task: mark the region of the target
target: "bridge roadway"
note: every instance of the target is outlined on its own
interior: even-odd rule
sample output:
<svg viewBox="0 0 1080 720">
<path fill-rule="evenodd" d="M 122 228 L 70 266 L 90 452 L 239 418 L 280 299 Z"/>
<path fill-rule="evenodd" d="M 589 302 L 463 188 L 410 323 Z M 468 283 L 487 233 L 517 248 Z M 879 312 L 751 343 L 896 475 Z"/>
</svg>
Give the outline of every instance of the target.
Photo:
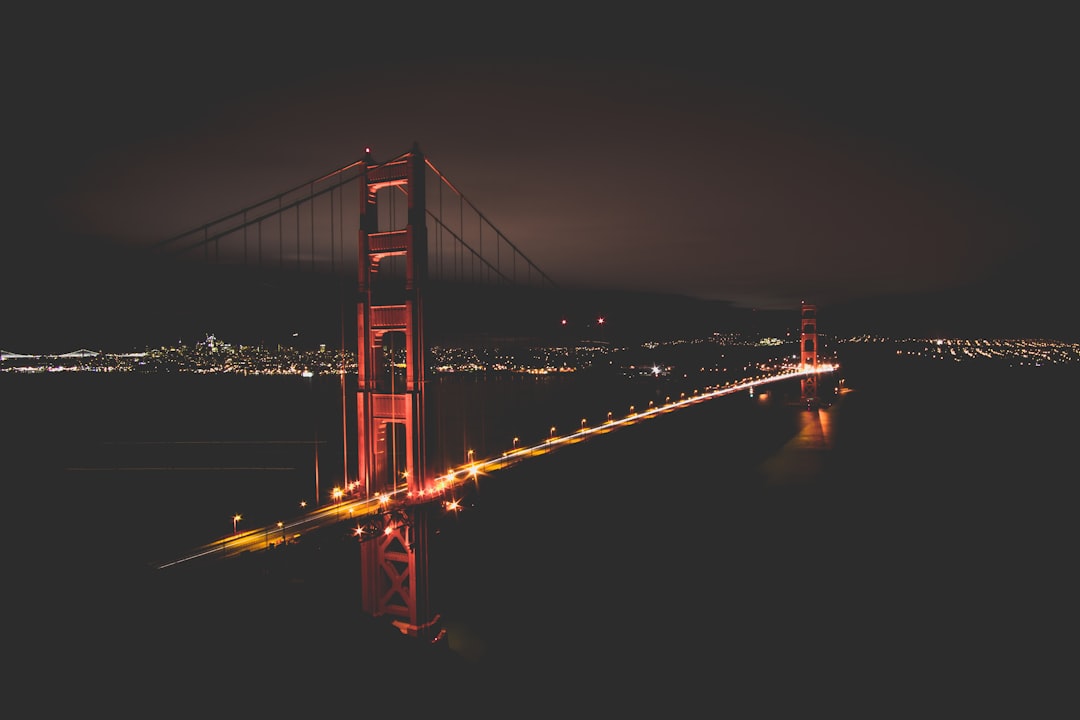
<svg viewBox="0 0 1080 720">
<path fill-rule="evenodd" d="M 397 505 L 441 499 L 449 509 L 454 509 L 451 491 L 467 482 L 477 482 L 480 476 L 514 465 L 528 458 L 546 454 L 563 447 L 680 409 L 719 397 L 750 390 L 754 387 L 814 374 L 822 374 L 834 371 L 837 365 L 823 364 L 808 368 L 800 366 L 785 369 L 776 373 L 752 377 L 677 399 L 617 418 L 610 418 L 596 427 L 584 425 L 570 434 L 552 436 L 538 444 L 514 448 L 495 458 L 477 460 L 458 467 L 437 478 L 429 499 L 413 499 L 404 485 L 392 492 L 364 498 L 346 497 L 287 521 L 273 525 L 245 530 L 219 539 L 167 561 L 156 563 L 158 570 L 202 560 L 234 557 L 244 553 L 265 550 L 278 543 L 295 541 L 305 533 L 346 521 L 358 521 L 387 511 Z M 357 534 L 363 533 L 362 524 L 357 522 Z"/>
</svg>

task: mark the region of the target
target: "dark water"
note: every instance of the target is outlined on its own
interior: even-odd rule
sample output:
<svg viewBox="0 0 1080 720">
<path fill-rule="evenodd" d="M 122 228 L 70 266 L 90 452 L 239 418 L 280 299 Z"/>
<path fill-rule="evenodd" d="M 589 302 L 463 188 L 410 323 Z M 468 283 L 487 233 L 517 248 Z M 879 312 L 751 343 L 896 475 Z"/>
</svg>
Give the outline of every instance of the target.
<svg viewBox="0 0 1080 720">
<path fill-rule="evenodd" d="M 460 592 L 447 606 L 461 620 L 460 647 L 477 655 L 505 686 L 527 689 L 534 682 L 551 682 L 622 706 L 693 712 L 701 701 L 761 694 L 761 701 L 856 703 L 871 715 L 920 704 L 935 694 L 967 709 L 1022 699 L 1034 687 L 1050 692 L 1065 672 L 1051 657 L 1068 625 L 1063 572 L 1076 537 L 1069 514 L 1070 446 L 1076 426 L 1077 369 L 1041 375 L 1002 368 L 927 368 L 858 357 L 845 381 L 852 391 L 812 423 L 828 418 L 831 446 L 824 450 L 800 447 L 797 434 L 808 413 L 797 409 L 724 402 L 696 409 L 658 427 L 640 427 L 606 439 L 605 452 L 582 446 L 545 464 L 520 469 L 521 480 L 481 492 L 480 503 L 499 508 L 460 532 L 468 548 L 454 569 L 476 593 Z M 558 478 L 576 478 L 573 492 L 557 488 Z M 504 510 L 506 506 L 545 508 L 535 514 Z"/>
<path fill-rule="evenodd" d="M 334 381 L 312 386 L 293 378 L 4 377 L 7 488 L 12 491 L 11 566 L 28 570 L 18 588 L 31 626 L 42 627 L 33 666 L 74 672 L 109 638 L 130 655 L 120 667 L 160 668 L 132 682 L 153 689 L 135 694 L 111 672 L 90 684 L 97 704 L 119 687 L 129 703 L 156 702 L 179 684 L 236 691 L 237 706 L 281 700 L 283 679 L 306 684 L 293 699 L 325 704 L 335 682 L 374 703 L 405 691 L 415 704 L 450 691 L 453 702 L 507 717 L 538 711 L 698 713 L 702 702 L 733 711 L 744 701 L 880 713 L 917 707 L 936 694 L 953 712 L 1050 695 L 1065 674 L 1054 658 L 1069 628 L 1064 607 L 1075 537 L 1068 498 L 1079 373 L 1075 370 L 929 365 L 852 351 L 841 357 L 846 392 L 832 408 L 811 412 L 790 403 L 798 387 L 777 387 L 768 400 L 744 395 L 721 399 L 580 444 L 502 472 L 480 485 L 459 515 L 434 519 L 431 592 L 448 628 L 449 658 L 407 654 L 372 658 L 380 628 L 349 616 L 358 606 L 358 549 L 344 538 L 322 538 L 312 569 L 273 570 L 319 593 L 277 604 L 238 585 L 208 585 L 217 595 L 208 618 L 205 594 L 192 593 L 198 620 L 181 621 L 182 591 L 161 607 L 119 578 L 167 547 L 226 533 L 236 511 L 255 524 L 312 495 L 315 436 L 324 457 L 322 490 L 334 482 L 340 389 Z M 627 391 L 629 405 L 667 394 L 672 387 L 597 385 L 589 395 L 566 383 L 503 384 L 458 379 L 437 391 L 438 423 L 459 414 L 461 436 L 432 453 L 496 452 L 515 437 L 541 437 L 548 425 L 598 420 Z M 527 402 L 563 415 L 515 428 L 514 409 Z M 186 466 L 224 469 L 195 471 L 111 469 Z M 490 413 L 473 413 L 469 403 L 486 393 Z M 191 662 L 162 658 L 182 649 L 195 654 Z M 566 411 L 566 397 L 580 398 L 583 410 Z M 211 660 L 230 671 L 203 675 Z M 197 708 L 202 692 L 184 696 Z"/>
</svg>

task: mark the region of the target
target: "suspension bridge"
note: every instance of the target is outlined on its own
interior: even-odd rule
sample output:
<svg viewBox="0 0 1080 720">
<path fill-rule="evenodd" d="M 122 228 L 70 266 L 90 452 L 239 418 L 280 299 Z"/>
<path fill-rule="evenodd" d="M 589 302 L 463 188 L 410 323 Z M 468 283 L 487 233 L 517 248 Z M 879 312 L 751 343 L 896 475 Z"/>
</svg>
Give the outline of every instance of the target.
<svg viewBox="0 0 1080 720">
<path fill-rule="evenodd" d="M 403 633 L 437 643 L 443 636 L 439 614 L 430 601 L 426 546 L 430 512 L 455 509 L 459 490 L 485 475 L 593 437 L 657 418 L 681 409 L 776 382 L 798 380 L 803 402 L 813 403 L 818 395 L 818 377 L 835 367 L 819 361 L 816 307 L 802 306 L 798 361 L 689 393 L 590 424 L 584 419 L 569 432 L 558 433 L 555 427 L 540 441 L 520 443 L 487 458 L 468 450 L 463 463 L 448 464 L 444 453 L 431 453 L 427 330 L 450 320 L 446 305 L 436 301 L 441 284 L 498 286 L 525 292 L 526 301 L 513 307 L 514 314 L 537 306 L 530 293 L 552 290 L 556 283 L 503 234 L 416 146 L 387 161 L 376 161 L 369 150 L 361 160 L 155 245 L 156 257 L 212 273 L 221 288 L 253 276 L 276 287 L 317 288 L 339 304 L 341 343 L 342 434 L 344 482 L 333 502 L 273 527 L 253 528 L 228 536 L 158 565 L 160 570 L 205 558 L 223 558 L 268 546 L 270 535 L 283 539 L 331 524 L 352 521 L 362 542 L 363 610 L 373 616 L 388 616 Z M 355 367 L 346 363 L 346 348 L 355 342 Z"/>
</svg>

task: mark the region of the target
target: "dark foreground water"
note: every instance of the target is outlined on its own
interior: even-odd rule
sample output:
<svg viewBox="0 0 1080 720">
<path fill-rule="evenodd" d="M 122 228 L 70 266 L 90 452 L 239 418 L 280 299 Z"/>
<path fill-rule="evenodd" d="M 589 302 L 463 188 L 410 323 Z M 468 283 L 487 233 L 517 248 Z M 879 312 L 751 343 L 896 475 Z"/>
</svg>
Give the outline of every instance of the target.
<svg viewBox="0 0 1080 720">
<path fill-rule="evenodd" d="M 265 553 L 212 572 L 163 577 L 142 570 L 169 547 L 227 533 L 235 511 L 256 523 L 313 494 L 314 440 L 333 458 L 336 427 L 318 424 L 307 411 L 333 415 L 336 390 L 252 378 L 240 389 L 220 377 L 166 384 L 137 378 L 33 377 L 4 379 L 10 653 L 20 671 L 13 678 L 45 710 L 74 692 L 83 708 L 153 717 L 301 709 L 308 713 L 443 709 L 501 717 L 643 713 L 665 716 L 770 714 L 783 708 L 874 717 L 898 712 L 950 717 L 1004 707 L 1028 716 L 1067 684 L 1075 532 L 1069 496 L 1080 372 L 1075 369 L 940 366 L 852 351 L 841 355 L 846 392 L 832 408 L 811 412 L 787 402 L 798 388 L 776 389 L 770 398 L 724 398 L 561 450 L 488 478 L 457 516 L 434 518 L 431 591 L 448 629 L 449 652 L 429 653 L 359 611 L 359 549 L 344 531 L 325 533 L 286 553 Z M 469 426 L 462 443 L 496 447 L 520 431 L 503 421 Z M 551 386 L 516 390 L 550 400 L 561 391 Z M 333 463 L 323 460 L 322 491 L 334 481 Z M 586 402 L 592 413 L 615 400 L 607 396 Z M 631 402 L 658 392 L 635 385 Z"/>
</svg>

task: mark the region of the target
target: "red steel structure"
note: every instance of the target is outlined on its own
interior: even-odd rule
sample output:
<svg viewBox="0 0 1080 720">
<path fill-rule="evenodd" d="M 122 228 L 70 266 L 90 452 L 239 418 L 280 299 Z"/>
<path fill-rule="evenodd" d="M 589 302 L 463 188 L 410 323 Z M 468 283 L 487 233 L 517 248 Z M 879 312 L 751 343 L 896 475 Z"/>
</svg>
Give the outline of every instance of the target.
<svg viewBox="0 0 1080 720">
<path fill-rule="evenodd" d="M 428 273 L 428 246 L 425 199 L 425 158 L 414 143 L 413 150 L 386 162 L 376 163 L 368 152 L 360 164 L 359 271 L 357 310 L 358 351 L 357 420 L 357 482 L 369 497 L 406 489 L 408 498 L 424 498 L 432 488 L 425 457 L 425 348 L 423 334 L 423 293 Z M 427 553 L 428 503 L 405 503 L 404 510 L 386 515 L 383 533 L 361 545 L 363 609 L 373 616 L 389 616 L 402 632 L 434 642 L 444 637 L 438 617 L 430 606 Z M 404 227 L 384 228 L 388 219 L 379 215 L 379 200 L 392 193 L 391 203 L 403 194 L 408 205 Z M 375 283 L 382 262 L 393 257 L 404 261 L 402 271 L 385 283 Z"/>
<path fill-rule="evenodd" d="M 818 348 L 816 306 L 804 303 L 801 306 L 800 363 L 805 368 L 817 368 L 817 352 Z M 801 382 L 801 399 L 809 405 L 817 402 L 818 394 L 818 377 L 817 372 L 803 376 Z"/>
</svg>

